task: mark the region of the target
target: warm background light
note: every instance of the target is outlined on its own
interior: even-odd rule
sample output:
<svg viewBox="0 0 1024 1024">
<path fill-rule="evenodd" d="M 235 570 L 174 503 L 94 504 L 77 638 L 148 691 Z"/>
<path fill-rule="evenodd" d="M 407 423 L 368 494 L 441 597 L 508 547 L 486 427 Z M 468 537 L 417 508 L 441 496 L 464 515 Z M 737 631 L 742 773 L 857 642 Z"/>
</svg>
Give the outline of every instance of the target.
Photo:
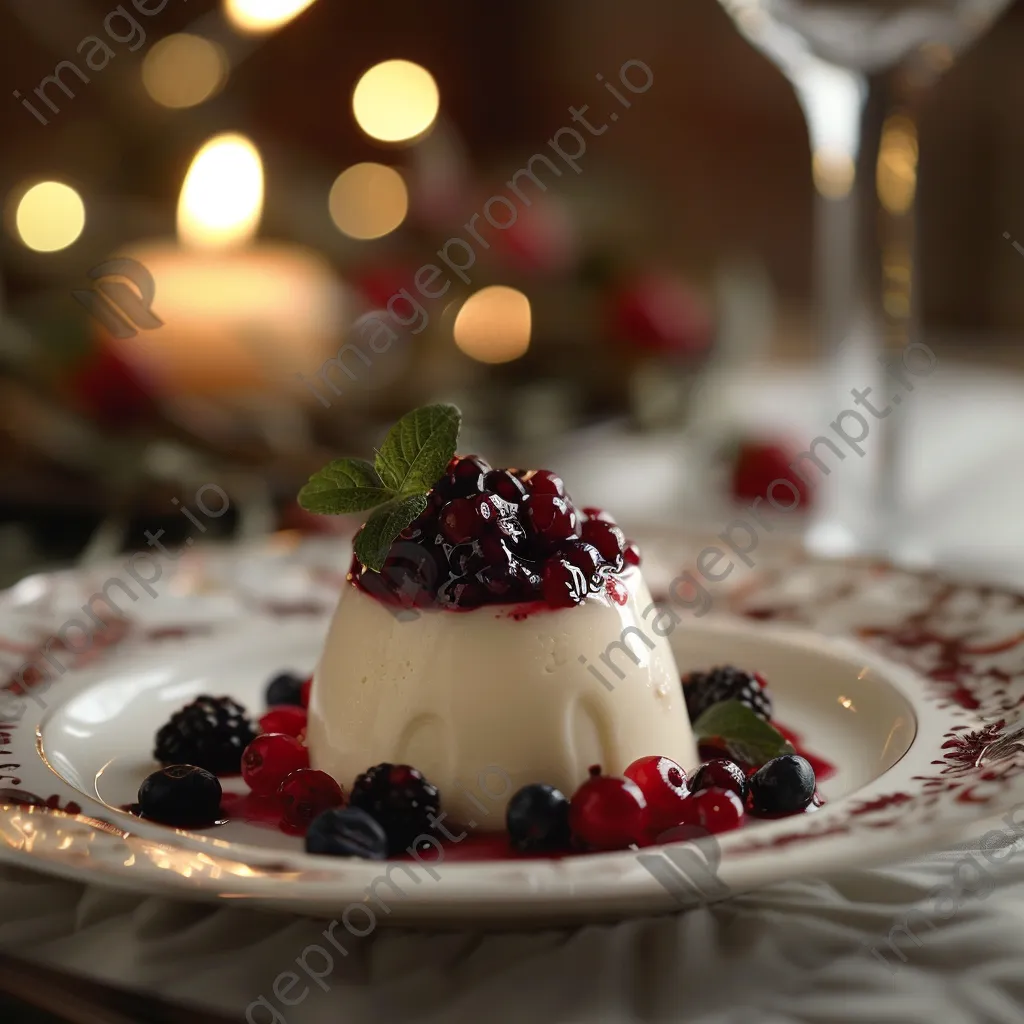
<svg viewBox="0 0 1024 1024">
<path fill-rule="evenodd" d="M 466 354 L 477 361 L 494 364 L 508 362 L 522 356 L 529 348 L 531 329 L 531 310 L 529 300 L 521 291 L 505 286 L 491 286 L 482 289 L 468 298 L 457 315 L 454 326 L 454 335 L 457 346 Z"/>
<path fill-rule="evenodd" d="M 235 134 L 223 134 L 210 139 L 196 155 L 185 178 L 178 204 L 178 232 L 182 243 L 203 248 L 221 248 L 241 243 L 251 238 L 257 229 L 262 211 L 264 190 L 262 161 L 254 145 L 246 137 Z"/>
<path fill-rule="evenodd" d="M 272 31 L 282 26 L 311 6 L 314 0 L 225 0 L 225 11 L 229 20 L 234 26 L 242 31 L 256 33 Z"/>
<path fill-rule="evenodd" d="M 85 224 L 85 208 L 81 196 L 70 186 L 54 181 L 46 181 L 38 184 L 29 189 L 21 199 L 16 210 L 15 223 L 20 238 L 27 247 L 40 252 L 53 252 L 68 247 L 81 235 Z"/>
<path fill-rule="evenodd" d="M 293 392 L 309 401 L 316 401 L 296 375 L 305 374 L 321 385 L 315 374 L 326 358 L 337 354 L 340 338 L 353 317 L 334 269 L 316 252 L 295 246 L 265 243 L 245 249 L 225 251 L 194 250 L 183 253 L 173 242 L 146 242 L 123 253 L 142 262 L 156 281 L 155 309 L 165 325 L 116 342 L 133 361 L 146 367 L 169 393 L 195 395 L 242 394 L 268 396 Z"/>
<path fill-rule="evenodd" d="M 381 237 L 396 229 L 404 221 L 408 208 L 408 192 L 402 175 L 392 168 L 381 164 L 368 162 L 354 165 L 343 172 L 335 181 L 329 196 L 329 210 L 334 223 L 344 234 L 357 239 L 371 239 Z"/>
<path fill-rule="evenodd" d="M 183 108 L 198 105 L 221 89 L 227 77 L 227 60 L 223 50 L 218 45 L 203 37 L 187 33 L 181 33 L 169 36 L 157 42 L 147 53 L 142 66 L 143 84 L 149 94 L 156 102 L 171 108 Z"/>
<path fill-rule="evenodd" d="M 877 189 L 880 200 L 887 211 L 898 215 L 908 212 L 915 197 L 917 176 L 918 146 L 916 126 L 912 120 L 902 115 L 892 115 L 884 122 L 877 163 Z"/>
<path fill-rule="evenodd" d="M 439 110 L 439 94 L 437 86 L 431 74 L 421 66 L 404 60 L 391 60 L 376 65 L 364 73 L 355 86 L 352 102 L 355 119 L 364 132 L 375 139 L 387 142 L 405 141 L 419 136 L 433 124 Z"/>
</svg>

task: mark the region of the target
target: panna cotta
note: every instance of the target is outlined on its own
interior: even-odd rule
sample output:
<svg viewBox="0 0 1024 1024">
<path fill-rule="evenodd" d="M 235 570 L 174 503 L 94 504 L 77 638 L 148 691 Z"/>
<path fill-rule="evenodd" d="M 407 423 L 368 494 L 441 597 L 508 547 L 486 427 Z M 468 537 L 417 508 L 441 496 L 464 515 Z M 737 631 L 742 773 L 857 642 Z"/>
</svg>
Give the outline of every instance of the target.
<svg viewBox="0 0 1024 1024">
<path fill-rule="evenodd" d="M 497 797 L 539 780 L 572 794 L 595 764 L 615 774 L 652 749 L 684 765 L 696 762 L 696 749 L 665 622 L 641 575 L 639 553 L 605 511 L 576 508 L 560 477 L 550 472 L 494 469 L 478 456 L 455 456 L 427 492 L 423 512 L 376 551 L 376 572 L 355 556 L 313 677 L 306 737 L 312 766 L 338 779 L 351 780 L 371 764 L 415 765 L 444 795 L 443 810 L 456 822 L 497 830 L 503 823 L 482 820 L 481 786 Z"/>
<path fill-rule="evenodd" d="M 631 567 L 578 605 L 561 608 L 534 605 L 483 605 L 467 612 L 428 607 L 404 613 L 350 581 L 343 590 L 313 680 L 307 736 L 312 765 L 339 779 L 352 779 L 371 764 L 386 762 L 416 765 L 443 793 L 443 809 L 455 822 L 499 830 L 504 822 L 484 819 L 478 793 L 505 796 L 540 779 L 570 794 L 586 779 L 589 766 L 599 763 L 606 772 L 621 774 L 631 762 L 655 749 L 682 764 L 696 763 L 696 752 L 673 654 L 666 638 L 658 632 L 658 612 L 638 567 Z"/>
</svg>

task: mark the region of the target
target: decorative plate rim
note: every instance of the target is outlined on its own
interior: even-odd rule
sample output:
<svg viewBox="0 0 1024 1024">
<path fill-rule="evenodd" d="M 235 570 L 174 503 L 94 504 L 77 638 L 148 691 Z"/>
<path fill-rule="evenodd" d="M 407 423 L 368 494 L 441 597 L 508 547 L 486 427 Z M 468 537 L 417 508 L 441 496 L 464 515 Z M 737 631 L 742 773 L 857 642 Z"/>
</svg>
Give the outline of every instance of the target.
<svg viewBox="0 0 1024 1024">
<path fill-rule="evenodd" d="M 878 666 L 904 690 L 919 720 L 909 751 L 876 780 L 812 814 L 718 837 L 721 859 L 717 876 L 731 894 L 806 872 L 816 873 L 895 858 L 958 836 L 965 825 L 1009 811 L 1024 801 L 1024 731 L 1016 719 L 1024 697 L 1024 595 L 1006 586 L 968 582 L 931 570 L 904 569 L 873 559 L 819 559 L 787 544 L 776 544 L 725 593 L 726 603 L 700 628 L 730 629 L 743 620 L 782 642 L 820 644 Z M 0 805 L 0 861 L 118 888 L 210 899 L 238 898 L 315 913 L 335 907 L 388 870 L 378 862 L 340 862 L 179 833 L 141 821 L 127 830 L 108 818 L 99 802 L 80 806 L 78 792 L 51 770 L 51 795 L 23 793 L 26 803 Z M 267 628 L 290 618 L 326 624 L 348 561 L 344 541 L 300 538 L 287 532 L 258 543 L 182 553 L 174 564 L 169 595 L 138 607 L 135 618 L 111 619 L 104 640 L 59 676 L 62 693 L 92 684 L 124 649 L 207 635 L 212 644 Z M 527 917 L 559 904 L 586 904 L 586 916 L 664 911 L 708 899 L 707 892 L 668 892 L 639 861 L 635 850 L 554 861 L 536 860 L 441 864 L 429 875 L 443 885 L 409 887 L 386 921 L 429 919 L 468 911 Z M 19 666 L 10 664 L 53 631 L 60 615 L 111 569 L 111 565 L 89 570 L 70 569 L 33 576 L 0 595 L 0 665 L 9 699 Z M 11 726 L 0 703 L 0 799 L 9 798 L 26 771 L 14 757 L 16 728 L 22 752 L 29 722 L 34 750 L 45 708 Z M 672 551 L 654 562 L 669 573 L 689 546 L 699 551 L 699 539 L 681 531 L 658 531 L 652 544 Z M 245 566 L 261 560 L 277 581 L 272 590 Z"/>
</svg>

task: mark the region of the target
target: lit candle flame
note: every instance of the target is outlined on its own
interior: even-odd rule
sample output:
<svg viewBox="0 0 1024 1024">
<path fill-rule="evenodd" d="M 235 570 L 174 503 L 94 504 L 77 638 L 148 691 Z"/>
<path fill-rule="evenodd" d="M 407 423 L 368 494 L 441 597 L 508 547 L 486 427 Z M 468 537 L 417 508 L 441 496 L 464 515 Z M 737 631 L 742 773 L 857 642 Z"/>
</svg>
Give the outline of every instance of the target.
<svg viewBox="0 0 1024 1024">
<path fill-rule="evenodd" d="M 269 32 L 286 24 L 312 5 L 315 0 L 225 0 L 225 11 L 228 18 L 235 27 L 243 31 L 254 33 Z"/>
<path fill-rule="evenodd" d="M 259 152 L 246 137 L 236 134 L 223 134 L 210 139 L 197 153 L 186 176 L 179 199 L 177 220 L 179 237 L 183 243 L 200 248 L 225 248 L 242 244 L 255 234 L 261 217 L 264 194 L 263 168 Z"/>
</svg>

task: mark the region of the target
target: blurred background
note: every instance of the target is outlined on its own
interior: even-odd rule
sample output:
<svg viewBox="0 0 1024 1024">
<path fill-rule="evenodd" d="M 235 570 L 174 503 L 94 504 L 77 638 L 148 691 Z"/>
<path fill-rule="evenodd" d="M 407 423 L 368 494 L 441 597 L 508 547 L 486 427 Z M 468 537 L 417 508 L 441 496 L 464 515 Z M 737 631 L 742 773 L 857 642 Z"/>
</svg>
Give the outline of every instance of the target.
<svg viewBox="0 0 1024 1024">
<path fill-rule="evenodd" d="M 714 525 L 838 413 L 816 306 L 815 181 L 804 113 L 786 76 L 746 41 L 717 2 L 521 1 L 512 8 L 475 2 L 362 4 L 313 0 L 2 0 L 0 30 L 6 98 L 0 104 L 0 584 L 49 565 L 100 558 L 144 543 L 144 531 L 166 530 L 166 545 L 199 535 L 185 512 L 207 484 L 229 495 L 228 513 L 204 520 L 203 540 L 332 527 L 297 510 L 293 497 L 310 472 L 336 454 L 366 454 L 398 415 L 433 398 L 457 401 L 467 414 L 463 450 L 481 449 L 495 464 L 554 466 L 580 501 L 613 506 L 624 519 Z M 940 365 L 929 395 L 907 409 L 906 510 L 934 524 L 934 547 L 973 566 L 980 550 L 996 565 L 1016 539 L 995 538 L 983 517 L 1005 521 L 1008 442 L 1017 437 L 1024 297 L 1024 169 L 1024 3 L 1014 3 L 927 93 L 908 155 L 889 169 L 918 190 L 919 324 Z M 963 511 L 950 496 L 992 487 L 985 513 Z M 956 448 L 961 461 L 942 479 L 928 474 Z M 973 429 L 982 410 L 996 419 L 966 441 L 958 416 Z"/>
</svg>

